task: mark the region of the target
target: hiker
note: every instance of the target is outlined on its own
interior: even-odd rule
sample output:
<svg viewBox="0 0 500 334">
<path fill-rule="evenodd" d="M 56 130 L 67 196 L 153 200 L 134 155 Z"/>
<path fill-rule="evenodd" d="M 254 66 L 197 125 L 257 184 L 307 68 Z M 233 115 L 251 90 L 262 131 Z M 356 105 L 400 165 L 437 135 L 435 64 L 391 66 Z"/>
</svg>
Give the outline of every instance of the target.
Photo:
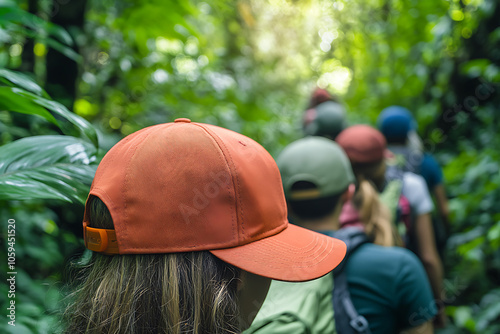
<svg viewBox="0 0 500 334">
<path fill-rule="evenodd" d="M 334 140 L 337 135 L 347 126 L 346 119 L 346 111 L 343 105 L 335 98 L 329 94 L 325 89 L 316 89 L 311 98 L 308 109 L 304 113 L 302 125 L 304 134 L 311 136 L 322 136 Z"/>
<path fill-rule="evenodd" d="M 321 89 L 323 88 L 316 87 L 316 88 L 311 95 L 307 109 L 311 109 L 324 102 L 331 101 L 335 102 L 339 102 L 337 97 L 329 93 L 326 89 Z"/>
<path fill-rule="evenodd" d="M 297 224 L 303 227 L 329 235 L 340 235 L 347 236 L 348 255 L 342 263 L 342 272 L 333 271 L 335 279 L 333 295 L 336 329 L 338 333 L 370 333 L 377 334 L 406 333 L 433 333 L 432 319 L 436 312 L 430 287 L 424 269 L 416 256 L 408 250 L 398 247 L 386 247 L 374 244 L 374 240 L 393 243 L 394 234 L 390 219 L 380 211 L 383 207 L 378 199 L 377 192 L 368 180 L 356 181 L 347 156 L 336 142 L 320 137 L 307 137 L 296 141 L 285 148 L 277 158 L 290 215 Z M 345 228 L 338 222 L 343 205 L 352 200 L 358 211 L 363 213 L 357 223 Z M 363 240 L 352 249 L 349 248 L 351 237 Z M 345 285 L 337 280 L 343 277 Z"/>
<path fill-rule="evenodd" d="M 391 106 L 384 109 L 379 116 L 377 121 L 379 129 L 384 135 L 387 141 L 389 150 L 402 158 L 402 168 L 406 171 L 413 172 L 422 176 L 425 180 L 428 189 L 435 199 L 439 222 L 434 219 L 434 226 L 436 234 L 437 245 L 441 253 L 444 249 L 449 229 L 449 212 L 448 201 L 443 181 L 443 174 L 441 168 L 432 155 L 426 152 L 423 152 L 422 143 L 416 132 L 416 127 L 414 118 L 409 110 L 400 106 Z"/>
<path fill-rule="evenodd" d="M 332 300 L 333 277 L 331 273 L 316 280 L 306 282 L 294 283 L 273 280 L 265 301 L 250 328 L 243 334 L 287 333 L 302 334 L 313 334 L 336 333 Z M 345 109 L 337 100 L 325 90 L 317 88 L 312 95 L 308 110 L 304 113 L 303 128 L 306 135 L 320 135 L 333 139 L 346 127 L 345 118 Z"/>
<path fill-rule="evenodd" d="M 80 280 L 80 286 L 65 314 L 67 333 L 238 333 L 249 326 L 267 294 L 271 279 L 296 282 L 312 280 L 329 273 L 345 256 L 345 244 L 338 240 L 288 224 L 286 204 L 276 163 L 264 148 L 249 138 L 229 130 L 207 124 L 193 123 L 188 119 L 178 119 L 174 122 L 152 126 L 129 135 L 114 146 L 104 157 L 98 167 L 86 204 L 83 224 L 85 245 L 93 253 L 85 268 L 85 274 Z"/>
<path fill-rule="evenodd" d="M 384 136 L 377 130 L 367 125 L 358 125 L 347 128 L 339 134 L 336 140 L 346 153 L 351 163 L 356 178 L 359 182 L 366 180 L 371 182 L 381 194 L 394 217 L 393 221 L 405 243 L 405 247 L 413 251 L 421 260 L 427 273 L 436 303 L 441 306 L 441 296 L 443 280 L 443 267 L 437 251 L 434 239 L 434 232 L 430 215 L 433 209 L 433 204 L 422 177 L 410 172 L 405 172 L 397 175 L 388 180 L 386 165 L 387 157 L 391 156 L 388 150 Z M 436 319 L 436 325 L 440 327 L 445 326 L 445 313 L 441 311 Z M 349 220 L 347 212 L 343 212 L 343 220 Z M 344 209 L 349 210 L 349 205 Z"/>
</svg>

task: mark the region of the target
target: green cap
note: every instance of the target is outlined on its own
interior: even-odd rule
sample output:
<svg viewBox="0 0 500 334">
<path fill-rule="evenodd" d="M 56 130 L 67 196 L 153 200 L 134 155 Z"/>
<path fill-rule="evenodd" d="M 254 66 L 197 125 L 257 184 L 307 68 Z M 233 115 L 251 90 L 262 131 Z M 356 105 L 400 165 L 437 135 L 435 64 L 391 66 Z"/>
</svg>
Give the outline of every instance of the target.
<svg viewBox="0 0 500 334">
<path fill-rule="evenodd" d="M 304 131 L 306 135 L 319 136 L 325 136 L 334 139 L 346 126 L 346 109 L 339 103 L 331 101 L 327 101 L 317 105 L 315 108 L 307 110 L 304 119 Z"/>
<path fill-rule="evenodd" d="M 322 137 L 311 136 L 298 140 L 287 146 L 282 152 L 277 159 L 277 164 L 280 170 L 285 194 L 286 198 L 294 200 L 320 198 L 338 194 L 345 190 L 349 185 L 355 182 L 355 178 L 348 158 L 345 153 L 339 145 L 333 141 Z M 313 183 L 316 187 L 312 190 L 291 192 L 292 186 L 298 181 L 305 181 Z"/>
</svg>

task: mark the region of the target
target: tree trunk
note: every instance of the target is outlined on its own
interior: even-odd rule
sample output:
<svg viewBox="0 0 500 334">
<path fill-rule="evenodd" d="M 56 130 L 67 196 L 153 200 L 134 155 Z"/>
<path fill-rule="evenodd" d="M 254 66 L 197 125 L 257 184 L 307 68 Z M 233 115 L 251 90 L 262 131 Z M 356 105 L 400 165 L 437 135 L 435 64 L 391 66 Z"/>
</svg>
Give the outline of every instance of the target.
<svg viewBox="0 0 500 334">
<path fill-rule="evenodd" d="M 72 108 L 76 93 L 76 83 L 79 73 L 79 67 L 77 63 L 54 49 L 49 48 L 46 60 L 47 67 L 46 88 L 47 92 L 56 100 L 60 101 L 68 107 Z M 52 9 L 50 15 L 50 21 L 64 28 L 71 34 L 74 39 L 83 32 L 84 24 L 85 11 L 87 0 L 72 0 L 70 1 L 54 0 L 52 4 Z M 78 53 L 78 48 L 75 44 L 72 49 Z"/>
</svg>

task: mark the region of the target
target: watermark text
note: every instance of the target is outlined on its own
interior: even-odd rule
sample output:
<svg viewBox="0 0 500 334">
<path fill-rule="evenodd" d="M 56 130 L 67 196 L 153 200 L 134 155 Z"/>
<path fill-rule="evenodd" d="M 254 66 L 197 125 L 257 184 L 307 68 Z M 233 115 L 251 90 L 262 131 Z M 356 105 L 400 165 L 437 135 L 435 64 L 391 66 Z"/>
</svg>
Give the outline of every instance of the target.
<svg viewBox="0 0 500 334">
<path fill-rule="evenodd" d="M 16 253 L 15 249 L 16 239 L 16 223 L 15 219 L 9 219 L 7 227 L 7 279 L 8 288 L 7 292 L 8 302 L 7 312 L 8 324 L 11 326 L 15 326 L 16 316 L 16 302 L 15 298 L 16 288 Z"/>
</svg>

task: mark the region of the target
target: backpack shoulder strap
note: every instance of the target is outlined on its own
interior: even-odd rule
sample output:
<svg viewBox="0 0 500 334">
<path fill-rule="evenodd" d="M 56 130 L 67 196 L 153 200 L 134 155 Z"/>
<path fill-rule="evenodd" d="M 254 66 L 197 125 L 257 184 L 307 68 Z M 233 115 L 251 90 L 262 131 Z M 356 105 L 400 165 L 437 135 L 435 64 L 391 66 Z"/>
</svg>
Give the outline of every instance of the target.
<svg viewBox="0 0 500 334">
<path fill-rule="evenodd" d="M 328 235 L 341 240 L 347 245 L 346 254 L 343 260 L 333 271 L 334 274 L 340 273 L 343 269 L 346 262 L 351 253 L 352 253 L 360 246 L 365 243 L 369 242 L 367 235 L 361 229 L 357 227 L 346 227 L 334 232 Z"/>
<path fill-rule="evenodd" d="M 364 232 L 357 228 L 352 227 L 341 229 L 335 233 L 333 237 L 340 239 L 345 242 L 347 247 L 346 256 L 339 266 L 336 267 L 333 272 L 334 276 L 333 305 L 334 309 L 335 325 L 338 333 L 349 334 L 370 334 L 369 324 L 364 316 L 358 314 L 352 302 L 347 283 L 347 276 L 344 270 L 344 266 L 350 255 L 360 246 L 365 243 L 370 242 Z"/>
<path fill-rule="evenodd" d="M 404 242 L 404 247 L 408 247 L 410 231 L 413 225 L 414 220 L 411 215 L 414 211 L 412 210 L 407 198 L 403 194 L 405 186 L 405 176 L 406 172 L 404 172 L 394 165 L 389 165 L 386 171 L 386 178 L 387 182 L 383 191 L 381 192 L 379 197 L 382 203 L 386 205 L 392 215 L 392 219 L 391 220 L 395 229 Z"/>
<path fill-rule="evenodd" d="M 393 179 L 387 183 L 383 191 L 378 195 L 382 203 L 387 206 L 392 215 L 396 215 L 398 207 L 399 198 L 401 197 L 403 188 L 403 184 L 402 180 L 397 179 Z M 397 217 L 393 217 L 393 222 L 396 222 Z"/>
</svg>

